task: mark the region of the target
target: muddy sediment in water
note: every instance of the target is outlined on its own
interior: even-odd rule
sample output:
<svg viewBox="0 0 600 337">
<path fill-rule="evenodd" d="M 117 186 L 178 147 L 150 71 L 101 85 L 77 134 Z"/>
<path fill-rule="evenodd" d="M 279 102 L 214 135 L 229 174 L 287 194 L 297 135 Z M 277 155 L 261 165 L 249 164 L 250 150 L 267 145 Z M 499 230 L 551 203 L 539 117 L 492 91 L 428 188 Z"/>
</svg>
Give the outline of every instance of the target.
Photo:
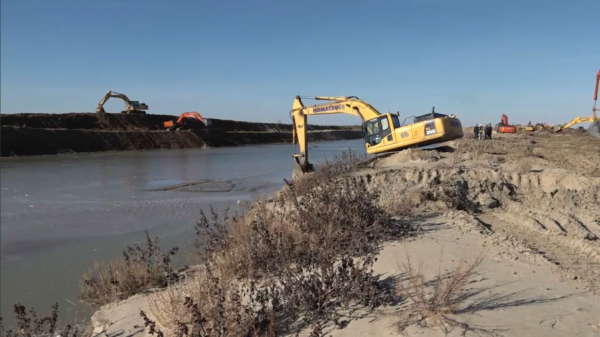
<svg viewBox="0 0 600 337">
<path fill-rule="evenodd" d="M 66 114 L 22 114 L 2 115 L 0 119 L 1 129 L 1 156 L 17 156 L 59 154 L 64 153 L 133 150 L 148 149 L 178 149 L 185 148 L 231 146 L 291 142 L 292 138 L 292 124 L 268 123 L 258 123 L 216 119 L 208 119 L 208 126 L 196 122 L 191 129 L 171 131 L 165 130 L 162 126 L 164 121 L 174 121 L 179 117 L 170 115 L 97 114 L 91 113 L 70 113 Z M 363 135 L 358 126 L 330 126 L 312 125 L 308 127 L 309 141 L 355 139 Z"/>
</svg>

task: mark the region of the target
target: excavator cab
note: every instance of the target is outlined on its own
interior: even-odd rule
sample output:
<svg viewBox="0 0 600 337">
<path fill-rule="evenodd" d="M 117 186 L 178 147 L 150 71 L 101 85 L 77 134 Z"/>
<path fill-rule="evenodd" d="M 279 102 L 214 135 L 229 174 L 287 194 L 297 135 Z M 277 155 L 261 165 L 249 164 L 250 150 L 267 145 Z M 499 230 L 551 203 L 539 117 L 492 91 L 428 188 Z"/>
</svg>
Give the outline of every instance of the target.
<svg viewBox="0 0 600 337">
<path fill-rule="evenodd" d="M 147 103 L 141 103 L 138 101 L 131 101 L 131 107 L 135 110 L 146 110 L 148 109 L 148 105 L 145 104 Z"/>
<path fill-rule="evenodd" d="M 394 122 L 390 123 L 390 117 L 393 118 L 395 117 L 397 122 L 398 117 L 394 115 L 387 114 L 382 116 L 368 121 L 364 123 L 365 137 L 365 143 L 371 146 L 376 146 L 380 144 L 382 140 L 391 135 L 393 128 Z M 398 121 L 395 125 L 399 125 Z"/>
</svg>

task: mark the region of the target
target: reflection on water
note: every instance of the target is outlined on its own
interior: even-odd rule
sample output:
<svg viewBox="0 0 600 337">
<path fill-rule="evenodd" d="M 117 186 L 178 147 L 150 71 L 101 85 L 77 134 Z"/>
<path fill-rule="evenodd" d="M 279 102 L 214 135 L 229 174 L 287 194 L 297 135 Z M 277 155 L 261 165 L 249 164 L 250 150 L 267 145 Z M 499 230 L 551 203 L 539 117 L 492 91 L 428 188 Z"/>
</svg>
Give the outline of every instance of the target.
<svg viewBox="0 0 600 337">
<path fill-rule="evenodd" d="M 152 235 L 158 235 L 164 246 L 189 247 L 192 229 L 201 209 L 207 210 L 211 205 L 218 208 L 236 205 L 237 200 L 250 200 L 253 196 L 271 193 L 283 187 L 283 179 L 292 177 L 294 147 L 289 144 L 205 149 L 160 150 L 14 158 L 2 158 L 0 162 L 1 176 L 0 250 L 1 254 L 1 315 L 10 326 L 13 302 L 20 301 L 27 306 L 37 307 L 42 314 L 55 302 L 59 302 L 62 314 L 70 313 L 72 317 L 85 317 L 90 309 L 76 303 L 77 285 L 80 276 L 94 260 L 105 261 L 118 257 L 125 246 L 143 238 L 142 231 L 149 229 Z M 362 140 L 313 143 L 310 147 L 312 162 L 318 162 L 350 149 L 364 154 Z M 177 185 L 183 185 L 177 188 L 163 188 Z M 209 182 L 205 185 L 193 183 Z"/>
</svg>

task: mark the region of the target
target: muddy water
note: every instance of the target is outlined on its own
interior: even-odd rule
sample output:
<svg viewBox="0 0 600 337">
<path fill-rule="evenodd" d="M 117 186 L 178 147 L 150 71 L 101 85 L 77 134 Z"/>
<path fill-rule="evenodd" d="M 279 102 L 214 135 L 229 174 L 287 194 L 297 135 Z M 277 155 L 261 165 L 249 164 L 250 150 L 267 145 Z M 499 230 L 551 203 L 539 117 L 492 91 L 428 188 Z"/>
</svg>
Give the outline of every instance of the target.
<svg viewBox="0 0 600 337">
<path fill-rule="evenodd" d="M 169 150 L 158 150 L 19 158 L 3 158 L 0 162 L 1 191 L 0 236 L 1 264 L 1 314 L 7 324 L 12 322 L 12 304 L 18 301 L 45 314 L 51 304 L 58 300 L 62 315 L 71 318 L 87 317 L 91 309 L 77 302 L 78 282 L 81 274 L 96 261 L 106 261 L 119 257 L 124 247 L 143 238 L 144 229 L 158 236 L 163 246 L 179 246 L 185 252 L 193 236 L 192 229 L 201 209 L 208 210 L 210 206 L 220 208 L 272 192 L 282 187 L 283 179 L 291 177 L 293 145 L 288 144 L 226 148 Z M 318 162 L 349 149 L 364 153 L 361 140 L 316 143 L 311 145 L 311 162 Z"/>
</svg>

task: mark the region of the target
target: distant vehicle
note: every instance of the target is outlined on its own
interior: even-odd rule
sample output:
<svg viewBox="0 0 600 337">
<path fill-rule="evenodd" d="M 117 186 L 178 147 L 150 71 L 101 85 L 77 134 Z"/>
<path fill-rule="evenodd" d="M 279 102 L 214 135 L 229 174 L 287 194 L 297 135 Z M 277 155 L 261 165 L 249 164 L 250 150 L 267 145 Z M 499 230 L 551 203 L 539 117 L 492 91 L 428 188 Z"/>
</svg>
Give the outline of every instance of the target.
<svg viewBox="0 0 600 337">
<path fill-rule="evenodd" d="M 205 119 L 202 115 L 195 111 L 193 112 L 186 112 L 182 113 L 176 121 L 167 121 L 162 124 L 168 130 L 173 130 L 181 128 L 185 129 L 190 127 L 196 122 L 200 122 L 205 125 L 207 124 Z"/>
<path fill-rule="evenodd" d="M 501 121 L 498 125 L 498 129 L 496 130 L 500 133 L 515 133 L 517 132 L 517 128 L 513 125 L 509 125 L 508 118 L 507 114 L 502 114 L 501 119 Z"/>
</svg>

